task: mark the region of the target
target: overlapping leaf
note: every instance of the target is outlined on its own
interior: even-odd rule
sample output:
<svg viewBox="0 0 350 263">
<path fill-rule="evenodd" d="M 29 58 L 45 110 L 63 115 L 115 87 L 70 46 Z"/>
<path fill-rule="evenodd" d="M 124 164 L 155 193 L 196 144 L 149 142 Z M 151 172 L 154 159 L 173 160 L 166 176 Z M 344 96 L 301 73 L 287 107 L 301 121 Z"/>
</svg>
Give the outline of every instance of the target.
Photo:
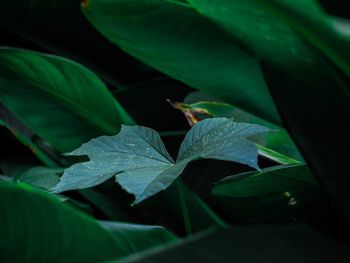
<svg viewBox="0 0 350 263">
<path fill-rule="evenodd" d="M 130 253 L 120 242 L 115 239 L 111 233 L 104 229 L 94 220 L 76 211 L 44 193 L 40 192 L 25 185 L 2 183 L 0 186 L 0 206 L 2 213 L 0 220 L 0 232 L 2 237 L 0 243 L 0 260 L 6 262 L 71 262 L 102 261 L 124 256 Z"/>
<path fill-rule="evenodd" d="M 131 121 L 126 113 L 111 95 L 102 81 L 93 73 L 86 68 L 74 62 L 63 58 L 29 51 L 10 48 L 0 48 L 0 101 L 21 121 L 35 133 L 47 141 L 57 149 L 64 152 L 72 150 L 92 138 L 104 134 L 111 134 L 117 132 L 120 128 L 121 123 Z"/>
<path fill-rule="evenodd" d="M 295 165 L 283 165 L 264 169 L 261 172 L 257 171 L 233 175 L 225 178 L 218 182 L 212 189 L 212 194 L 219 200 L 221 208 L 231 217 L 238 218 L 249 221 L 260 220 L 264 220 L 286 216 L 294 216 L 299 209 L 311 204 L 315 200 L 320 196 L 320 189 L 316 181 L 307 166 L 303 164 Z"/>
<path fill-rule="evenodd" d="M 161 0 L 126 0 L 90 0 L 83 10 L 89 21 L 106 37 L 128 53 L 161 71 L 195 88 L 205 91 L 252 113 L 277 123 L 281 121 L 268 91 L 258 64 L 254 58 L 240 48 L 233 44 L 231 40 L 214 25 L 195 11 L 185 5 L 180 5 Z"/>
</svg>

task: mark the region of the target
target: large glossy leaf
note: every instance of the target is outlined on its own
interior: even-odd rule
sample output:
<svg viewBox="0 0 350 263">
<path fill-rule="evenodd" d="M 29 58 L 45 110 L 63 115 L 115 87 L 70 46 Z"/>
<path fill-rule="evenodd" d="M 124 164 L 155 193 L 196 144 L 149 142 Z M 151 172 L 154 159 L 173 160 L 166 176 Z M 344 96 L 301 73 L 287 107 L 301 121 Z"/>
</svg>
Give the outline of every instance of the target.
<svg viewBox="0 0 350 263">
<path fill-rule="evenodd" d="M 70 151 L 93 137 L 103 134 L 111 134 L 118 131 L 122 122 L 130 122 L 128 115 L 114 99 L 101 80 L 85 67 L 63 58 L 28 51 L 9 48 L 0 48 L 0 65 L 1 69 L 0 78 L 0 101 L 33 131 L 61 151 Z"/>
<path fill-rule="evenodd" d="M 288 71 L 291 70 L 300 72 L 300 68 L 296 68 L 300 64 L 305 64 L 302 69 L 307 70 L 304 74 L 306 74 L 311 70 L 313 66 L 317 65 L 318 60 L 313 53 L 302 41 L 292 29 L 282 21 L 272 14 L 261 5 L 259 0 L 250 0 L 246 1 L 242 0 L 213 0 L 189 0 L 188 2 L 202 14 L 213 20 L 237 39 L 236 41 L 243 43 L 259 57 L 284 67 L 282 70 Z M 316 69 L 322 71 L 325 69 Z"/>
<path fill-rule="evenodd" d="M 167 152 L 158 134 L 152 129 L 140 126 L 123 126 L 120 133 L 114 136 L 103 136 L 84 144 L 70 154 L 75 155 L 89 155 L 90 161 L 73 165 L 67 169 L 61 178 L 59 184 L 51 190 L 55 192 L 91 187 L 100 184 L 115 175 L 118 183 L 127 191 L 135 195 L 135 204 L 167 188 L 182 172 L 189 162 L 203 158 L 210 158 L 237 162 L 257 168 L 257 149 L 253 143 L 247 140 L 250 136 L 267 132 L 268 129 L 257 125 L 238 123 L 226 118 L 206 119 L 195 125 L 187 134 L 180 148 L 176 164 Z"/>
<path fill-rule="evenodd" d="M 335 19 L 325 13 L 322 9 L 317 1 L 313 0 L 302 1 L 300 0 L 296 1 L 288 0 L 279 1 L 273 0 L 274 1 L 259 0 L 263 6 L 269 8 L 278 15 L 292 27 L 297 32 L 312 45 L 317 48 L 330 60 L 342 70 L 350 78 L 350 37 L 347 31 L 343 30 L 343 28 L 347 28 L 348 24 Z M 340 23 L 342 26 L 339 27 Z"/>
<path fill-rule="evenodd" d="M 96 262 L 123 257 L 147 249 L 165 245 L 178 239 L 163 227 L 120 223 L 114 222 L 98 222 L 64 204 L 47 194 L 22 184 L 0 183 L 0 208 L 2 212 L 0 230 L 2 238 L 0 242 L 0 259 L 7 262 Z"/>
<path fill-rule="evenodd" d="M 332 262 L 341 263 L 350 261 L 350 252 L 348 244 L 334 239 L 304 224 L 297 224 L 293 225 L 276 225 L 244 226 L 236 227 L 231 230 L 224 230 L 195 236 L 186 242 L 181 243 L 176 246 L 166 249 L 158 250 L 151 253 L 137 255 L 118 262 L 123 263 L 174 263 L 178 262 L 189 263 L 200 263 L 204 262 L 209 263 L 229 263 L 233 262 L 242 263 L 292 263 L 296 262 L 305 263 L 325 263 Z"/>
<path fill-rule="evenodd" d="M 308 205 L 320 196 L 320 188 L 306 165 L 300 164 L 298 165 L 286 165 L 268 168 L 261 171 L 243 173 L 227 177 L 215 184 L 212 190 L 212 194 L 218 199 L 222 208 L 230 217 L 242 219 L 250 221 L 277 218 L 288 215 L 292 217 L 297 215 L 298 210 Z"/>
<path fill-rule="evenodd" d="M 104 229 L 94 220 L 76 211 L 44 193 L 36 190 L 25 185 L 2 183 L 0 186 L 0 207 L 1 213 L 0 222 L 0 231 L 1 235 L 0 248 L 0 260 L 6 262 L 93 262 L 106 260 L 127 255 L 132 252 L 124 244 L 113 237 L 113 235 Z"/>
<path fill-rule="evenodd" d="M 84 12 L 89 21 L 105 36 L 128 53 L 161 71 L 173 77 L 182 81 L 195 88 L 203 90 L 252 113 L 279 124 L 279 118 L 264 82 L 259 66 L 255 60 L 243 50 L 234 45 L 226 35 L 221 33 L 216 27 L 192 9 L 184 5 L 180 5 L 161 0 L 145 1 L 133 0 L 129 1 L 121 0 L 91 0 L 84 6 Z"/>
</svg>

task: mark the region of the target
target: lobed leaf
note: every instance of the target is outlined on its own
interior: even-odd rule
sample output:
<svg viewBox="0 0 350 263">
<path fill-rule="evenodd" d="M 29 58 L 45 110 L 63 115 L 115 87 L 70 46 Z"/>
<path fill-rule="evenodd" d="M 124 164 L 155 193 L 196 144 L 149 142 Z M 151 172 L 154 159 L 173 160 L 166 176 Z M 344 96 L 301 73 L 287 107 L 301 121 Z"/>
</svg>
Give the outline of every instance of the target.
<svg viewBox="0 0 350 263">
<path fill-rule="evenodd" d="M 234 122 L 230 119 L 223 118 L 205 120 L 193 126 L 186 136 L 180 148 L 176 164 L 166 150 L 158 134 L 152 129 L 140 126 L 123 126 L 119 134 L 114 136 L 102 136 L 84 144 L 79 148 L 73 151 L 70 155 L 87 155 L 91 161 L 76 164 L 66 169 L 59 182 L 51 191 L 57 193 L 69 190 L 86 188 L 95 186 L 115 176 L 117 182 L 128 192 L 135 195 L 135 204 L 169 187 L 182 172 L 189 162 L 202 158 L 211 158 L 239 162 L 258 169 L 257 162 L 257 147 L 246 139 L 253 135 L 266 132 L 269 130 L 261 126 Z"/>
<path fill-rule="evenodd" d="M 59 184 L 52 189 L 53 192 L 60 192 L 68 190 L 92 187 L 101 183 L 116 175 L 116 180 L 127 192 L 135 194 L 137 203 L 155 192 L 166 189 L 166 180 L 168 176 L 173 177 L 172 173 L 168 174 L 167 170 L 174 169 L 174 162 L 166 150 L 164 145 L 159 136 L 154 130 L 145 127 L 131 126 L 123 126 L 119 134 L 114 136 L 102 136 L 83 145 L 69 155 L 86 155 L 90 158 L 89 162 L 76 164 L 67 169 L 61 178 Z"/>
<path fill-rule="evenodd" d="M 177 161 L 184 161 L 187 159 L 193 160 L 203 158 L 208 158 L 220 160 L 224 160 L 237 162 L 248 165 L 258 170 L 257 159 L 257 149 L 253 142 L 246 140 L 251 136 L 268 132 L 270 129 L 257 125 L 253 124 L 239 123 L 235 122 L 231 119 L 223 118 L 214 118 L 212 119 L 206 119 L 193 126 L 193 128 L 187 133 L 185 138 L 180 147 Z"/>
</svg>

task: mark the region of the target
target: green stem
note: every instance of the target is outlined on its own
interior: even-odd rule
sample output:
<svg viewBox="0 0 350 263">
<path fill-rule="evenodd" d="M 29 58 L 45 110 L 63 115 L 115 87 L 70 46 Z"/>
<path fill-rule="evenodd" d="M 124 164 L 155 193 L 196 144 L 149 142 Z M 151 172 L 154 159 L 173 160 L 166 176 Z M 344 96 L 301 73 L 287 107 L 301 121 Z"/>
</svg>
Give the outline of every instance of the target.
<svg viewBox="0 0 350 263">
<path fill-rule="evenodd" d="M 181 208 L 184 220 L 185 227 L 187 235 L 192 235 L 192 230 L 189 216 L 188 209 L 187 207 L 185 194 L 183 188 L 183 182 L 179 178 L 176 182 L 179 193 L 180 203 Z"/>
</svg>

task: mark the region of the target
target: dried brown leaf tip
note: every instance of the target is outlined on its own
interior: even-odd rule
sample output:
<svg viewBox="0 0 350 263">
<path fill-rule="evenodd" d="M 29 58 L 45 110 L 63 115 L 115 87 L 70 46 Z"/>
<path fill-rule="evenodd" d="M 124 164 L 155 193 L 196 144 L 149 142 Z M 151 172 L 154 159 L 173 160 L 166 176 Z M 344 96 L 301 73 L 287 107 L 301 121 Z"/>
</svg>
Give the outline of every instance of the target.
<svg viewBox="0 0 350 263">
<path fill-rule="evenodd" d="M 192 126 L 198 122 L 202 120 L 197 114 L 198 113 L 202 113 L 207 114 L 207 112 L 200 111 L 191 108 L 191 105 L 183 103 L 178 102 L 174 102 L 169 99 L 167 99 L 167 101 L 172 107 L 181 111 L 184 115 L 190 126 Z"/>
<path fill-rule="evenodd" d="M 82 8 L 87 9 L 89 7 L 90 1 L 88 0 L 82 0 L 81 4 Z"/>
</svg>

